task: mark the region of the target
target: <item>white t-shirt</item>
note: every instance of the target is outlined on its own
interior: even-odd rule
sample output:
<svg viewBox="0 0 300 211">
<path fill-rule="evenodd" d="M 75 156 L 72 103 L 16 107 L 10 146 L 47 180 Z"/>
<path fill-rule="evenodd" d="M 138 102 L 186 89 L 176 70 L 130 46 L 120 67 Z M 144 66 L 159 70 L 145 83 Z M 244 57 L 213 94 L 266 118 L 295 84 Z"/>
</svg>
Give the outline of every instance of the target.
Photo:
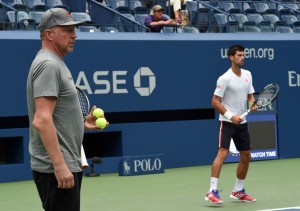
<svg viewBox="0 0 300 211">
<path fill-rule="evenodd" d="M 242 115 L 247 109 L 248 94 L 254 93 L 254 89 L 252 83 L 252 76 L 250 72 L 241 68 L 241 76 L 239 77 L 233 72 L 231 68 L 220 77 L 219 77 L 217 81 L 217 85 L 215 90 L 214 95 L 221 97 L 221 102 L 224 107 L 234 115 Z M 225 121 L 230 122 L 232 121 L 219 114 L 219 121 Z M 245 119 L 242 123 L 246 123 Z"/>
</svg>

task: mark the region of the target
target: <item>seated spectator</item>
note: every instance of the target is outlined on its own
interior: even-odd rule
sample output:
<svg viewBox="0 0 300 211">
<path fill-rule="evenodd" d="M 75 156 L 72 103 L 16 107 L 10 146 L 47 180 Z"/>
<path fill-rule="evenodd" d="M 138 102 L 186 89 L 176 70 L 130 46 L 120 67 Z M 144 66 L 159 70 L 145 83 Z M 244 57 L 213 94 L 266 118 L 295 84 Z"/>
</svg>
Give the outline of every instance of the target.
<svg viewBox="0 0 300 211">
<path fill-rule="evenodd" d="M 175 19 L 178 23 L 181 23 L 182 19 L 180 13 L 180 12 L 182 5 L 186 5 L 186 3 L 187 1 L 191 1 L 192 0 L 167 0 L 166 6 L 168 6 L 170 1 L 170 5 L 173 6 L 173 8 Z"/>
<path fill-rule="evenodd" d="M 145 25 L 150 28 L 150 31 L 153 32 L 160 32 L 164 25 L 175 25 L 178 23 L 172 19 L 169 19 L 164 16 L 163 15 L 163 9 L 160 5 L 156 5 L 152 7 L 150 15 L 145 19 Z"/>
</svg>

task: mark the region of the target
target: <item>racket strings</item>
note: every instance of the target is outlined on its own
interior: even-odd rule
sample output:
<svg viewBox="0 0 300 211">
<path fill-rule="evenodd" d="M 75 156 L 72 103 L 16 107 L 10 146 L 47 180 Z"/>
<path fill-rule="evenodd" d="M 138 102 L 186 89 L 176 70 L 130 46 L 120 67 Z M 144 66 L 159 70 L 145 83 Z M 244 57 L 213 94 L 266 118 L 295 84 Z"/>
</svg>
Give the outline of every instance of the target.
<svg viewBox="0 0 300 211">
<path fill-rule="evenodd" d="M 89 105 L 88 100 L 87 100 L 85 95 L 79 90 L 77 90 L 77 93 L 78 97 L 82 112 L 84 118 L 88 115 L 89 111 Z"/>
</svg>

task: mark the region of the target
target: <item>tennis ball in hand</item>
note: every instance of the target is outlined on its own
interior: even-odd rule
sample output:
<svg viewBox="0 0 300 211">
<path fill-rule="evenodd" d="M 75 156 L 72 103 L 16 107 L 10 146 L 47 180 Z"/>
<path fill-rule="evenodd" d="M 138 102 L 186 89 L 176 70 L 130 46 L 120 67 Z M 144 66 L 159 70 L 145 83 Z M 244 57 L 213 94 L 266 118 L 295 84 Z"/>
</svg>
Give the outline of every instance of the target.
<svg viewBox="0 0 300 211">
<path fill-rule="evenodd" d="M 107 120 L 104 118 L 98 118 L 95 122 L 96 126 L 101 129 L 105 128 L 107 124 Z"/>
<path fill-rule="evenodd" d="M 93 113 L 93 117 L 97 119 L 104 116 L 104 111 L 102 109 L 98 108 L 97 108 L 93 111 L 92 115 Z"/>
</svg>

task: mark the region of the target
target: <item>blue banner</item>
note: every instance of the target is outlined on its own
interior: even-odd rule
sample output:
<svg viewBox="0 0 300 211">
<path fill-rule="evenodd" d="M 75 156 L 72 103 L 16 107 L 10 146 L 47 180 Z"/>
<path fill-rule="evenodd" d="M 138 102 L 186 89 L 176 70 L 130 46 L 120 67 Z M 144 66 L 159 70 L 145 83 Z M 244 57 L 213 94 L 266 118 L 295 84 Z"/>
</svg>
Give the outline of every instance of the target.
<svg viewBox="0 0 300 211">
<path fill-rule="evenodd" d="M 157 155 L 154 155 L 136 156 L 123 157 L 121 160 L 119 167 L 119 176 L 127 176 L 140 175 L 151 174 L 164 173 L 164 170 L 163 155 L 161 154 Z"/>
</svg>

